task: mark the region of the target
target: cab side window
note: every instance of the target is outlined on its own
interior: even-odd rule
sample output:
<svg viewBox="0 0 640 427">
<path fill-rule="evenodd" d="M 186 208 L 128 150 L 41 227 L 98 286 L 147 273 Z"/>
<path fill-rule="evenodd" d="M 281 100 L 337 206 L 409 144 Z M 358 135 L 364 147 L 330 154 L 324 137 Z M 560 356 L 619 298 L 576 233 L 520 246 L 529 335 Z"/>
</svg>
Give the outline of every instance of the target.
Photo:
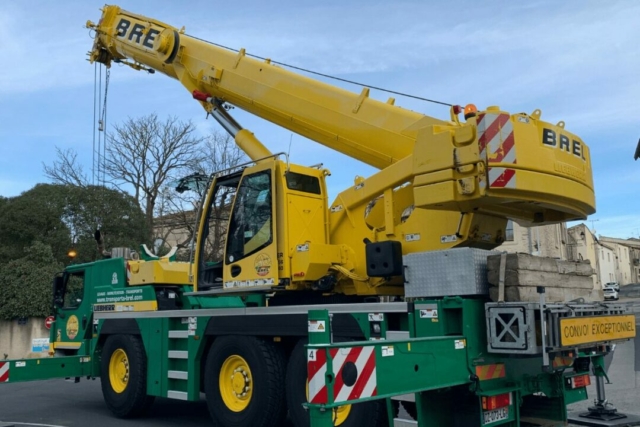
<svg viewBox="0 0 640 427">
<path fill-rule="evenodd" d="M 272 199 L 270 170 L 245 176 L 238 189 L 232 214 L 227 242 L 227 263 L 235 262 L 269 245 L 272 241 Z"/>
<path fill-rule="evenodd" d="M 67 309 L 72 308 L 77 308 L 81 303 L 83 299 L 84 293 L 84 272 L 77 272 L 68 274 L 66 281 L 64 297 L 64 303 L 63 308 Z"/>
</svg>

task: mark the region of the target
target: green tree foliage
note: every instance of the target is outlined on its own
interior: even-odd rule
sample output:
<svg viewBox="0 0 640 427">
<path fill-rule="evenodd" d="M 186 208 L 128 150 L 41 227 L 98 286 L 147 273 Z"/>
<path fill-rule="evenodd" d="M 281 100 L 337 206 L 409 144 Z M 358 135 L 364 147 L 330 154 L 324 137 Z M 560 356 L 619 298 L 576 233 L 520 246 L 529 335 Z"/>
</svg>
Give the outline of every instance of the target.
<svg viewBox="0 0 640 427">
<path fill-rule="evenodd" d="M 32 245 L 24 250 L 21 257 L 0 265 L 0 310 L 0 319 L 7 320 L 23 317 L 44 317 L 51 314 L 52 296 L 52 280 L 55 274 L 63 269 L 63 264 L 55 259 L 50 246 L 36 240 Z"/>
<path fill-rule="evenodd" d="M 38 184 L 32 189 L 16 197 L 6 199 L 5 203 L 0 203 L 0 260 L 6 261 L 21 258 L 24 249 L 38 241 L 50 248 L 56 262 L 68 263 L 67 252 L 73 248 L 79 254 L 73 262 L 86 262 L 101 258 L 93 237 L 96 228 L 100 227 L 105 233 L 107 247 L 123 246 L 137 248 L 140 243 L 148 240 L 148 232 L 143 212 L 132 197 L 116 190 L 95 186 L 80 187 L 72 185 Z"/>
<path fill-rule="evenodd" d="M 35 241 L 39 241 L 51 248 L 54 256 L 60 263 L 66 259 L 66 252 L 71 241 L 69 231 L 62 220 L 66 195 L 65 186 L 53 186 L 40 184 L 18 196 L 6 199 L 0 207 L 0 252 L 0 260 L 12 260 L 22 257 L 24 253 L 24 249 L 32 245 Z"/>
<path fill-rule="evenodd" d="M 78 254 L 74 262 L 86 262 L 103 258 L 98 252 L 96 243 L 94 239 L 94 232 L 98 226 L 102 231 L 107 249 L 114 247 L 125 247 L 137 249 L 140 244 L 149 240 L 149 232 L 144 214 L 133 197 L 117 190 L 94 186 L 84 187 L 70 186 L 69 191 L 69 196 L 65 205 L 63 220 L 69 229 L 74 243 L 73 247 Z"/>
</svg>

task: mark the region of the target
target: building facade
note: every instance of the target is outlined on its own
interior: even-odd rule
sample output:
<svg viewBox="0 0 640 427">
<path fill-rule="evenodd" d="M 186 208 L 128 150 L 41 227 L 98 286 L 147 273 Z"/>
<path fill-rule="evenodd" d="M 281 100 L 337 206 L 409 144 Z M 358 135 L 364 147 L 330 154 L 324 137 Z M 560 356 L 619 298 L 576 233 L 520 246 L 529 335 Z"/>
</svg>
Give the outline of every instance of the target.
<svg viewBox="0 0 640 427">
<path fill-rule="evenodd" d="M 610 247 L 614 251 L 618 265 L 616 273 L 616 281 L 622 286 L 634 283 L 640 283 L 640 240 L 636 239 L 621 239 L 601 236 L 600 241 Z"/>
<path fill-rule="evenodd" d="M 592 267 L 596 273 L 593 277 L 594 283 L 594 288 L 601 289 L 602 285 L 600 278 L 601 274 L 600 268 L 604 266 L 599 262 L 599 246 L 596 238 L 584 224 L 581 224 L 567 229 L 567 260 L 582 261 L 587 260 L 591 263 Z"/>
<path fill-rule="evenodd" d="M 505 242 L 495 249 L 512 253 L 527 253 L 532 255 L 562 259 L 567 259 L 567 229 L 565 223 L 540 226 L 524 227 L 515 222 L 510 220 L 507 225 Z"/>
<path fill-rule="evenodd" d="M 619 269 L 614 249 L 604 244 L 600 244 L 597 246 L 598 262 L 597 274 L 601 286 L 611 282 L 616 282 L 619 275 Z"/>
</svg>

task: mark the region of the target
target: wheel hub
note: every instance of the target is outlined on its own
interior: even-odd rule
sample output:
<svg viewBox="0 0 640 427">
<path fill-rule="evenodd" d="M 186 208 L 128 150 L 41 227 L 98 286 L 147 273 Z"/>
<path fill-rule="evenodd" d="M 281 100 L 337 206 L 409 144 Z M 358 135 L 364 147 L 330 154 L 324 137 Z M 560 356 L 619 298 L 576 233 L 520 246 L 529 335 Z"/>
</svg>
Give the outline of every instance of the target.
<svg viewBox="0 0 640 427">
<path fill-rule="evenodd" d="M 119 363 L 118 362 L 116 369 L 116 373 L 117 377 L 121 379 L 124 383 L 128 381 L 128 371 L 129 373 L 128 365 L 127 361 L 123 361 Z"/>
<path fill-rule="evenodd" d="M 252 374 L 249 365 L 245 359 L 238 355 L 230 355 L 223 363 L 220 370 L 219 379 L 219 391 L 225 406 L 233 412 L 240 412 L 246 409 L 250 404 L 252 397 Z"/>
<path fill-rule="evenodd" d="M 130 374 L 130 368 L 127 353 L 122 349 L 117 349 L 112 354 L 109 363 L 109 379 L 113 390 L 117 393 L 122 393 L 127 387 Z"/>
<path fill-rule="evenodd" d="M 236 397 L 240 398 L 245 397 L 250 390 L 250 378 L 248 373 L 242 368 L 235 369 L 231 378 L 233 391 Z"/>
</svg>

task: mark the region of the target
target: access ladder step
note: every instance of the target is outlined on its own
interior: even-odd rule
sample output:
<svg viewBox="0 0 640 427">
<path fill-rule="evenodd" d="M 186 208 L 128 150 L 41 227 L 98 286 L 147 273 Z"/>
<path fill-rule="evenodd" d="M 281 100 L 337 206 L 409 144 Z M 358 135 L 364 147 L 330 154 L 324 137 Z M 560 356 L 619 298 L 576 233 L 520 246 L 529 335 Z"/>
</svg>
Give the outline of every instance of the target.
<svg viewBox="0 0 640 427">
<path fill-rule="evenodd" d="M 170 330 L 169 333 L 168 337 L 171 339 L 185 339 L 189 337 L 188 333 L 190 332 L 186 330 Z"/>
<path fill-rule="evenodd" d="M 188 359 L 188 351 L 178 350 L 169 350 L 168 353 L 168 358 L 171 359 Z"/>
<path fill-rule="evenodd" d="M 187 392 L 169 390 L 167 393 L 167 397 L 171 399 L 184 400 L 188 400 L 188 396 Z"/>
<path fill-rule="evenodd" d="M 168 377 L 169 379 L 188 380 L 188 372 L 186 371 L 169 370 L 168 373 Z"/>
</svg>

